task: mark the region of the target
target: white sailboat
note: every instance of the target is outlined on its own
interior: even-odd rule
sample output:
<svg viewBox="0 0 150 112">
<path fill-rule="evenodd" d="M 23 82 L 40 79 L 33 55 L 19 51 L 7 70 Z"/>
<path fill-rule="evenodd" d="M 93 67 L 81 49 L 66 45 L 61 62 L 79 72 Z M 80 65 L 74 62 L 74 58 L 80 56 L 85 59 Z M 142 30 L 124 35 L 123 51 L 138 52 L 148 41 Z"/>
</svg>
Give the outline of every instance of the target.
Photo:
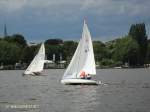
<svg viewBox="0 0 150 112">
<path fill-rule="evenodd" d="M 77 48 L 71 61 L 62 78 L 61 83 L 66 84 L 86 84 L 91 85 L 89 84 L 96 85 L 97 85 L 97 81 L 86 78 L 90 75 L 90 76 L 95 75 L 96 75 L 96 69 L 94 55 L 92 42 L 90 33 L 87 25 L 85 19 L 84 21 L 83 30 L 82 34 L 82 38 L 80 40 Z M 89 75 L 83 78 L 82 75 Z"/>
<path fill-rule="evenodd" d="M 28 67 L 23 74 L 26 75 L 40 75 L 43 70 L 44 65 L 45 61 L 45 50 L 44 43 L 42 43 L 40 48 L 38 52 Z"/>
</svg>

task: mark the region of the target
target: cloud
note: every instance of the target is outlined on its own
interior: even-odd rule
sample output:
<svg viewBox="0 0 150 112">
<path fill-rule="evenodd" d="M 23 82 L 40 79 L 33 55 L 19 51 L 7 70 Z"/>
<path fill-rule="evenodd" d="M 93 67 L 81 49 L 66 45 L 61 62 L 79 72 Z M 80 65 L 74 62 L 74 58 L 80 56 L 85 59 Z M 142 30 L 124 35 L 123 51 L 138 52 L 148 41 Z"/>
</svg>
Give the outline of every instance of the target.
<svg viewBox="0 0 150 112">
<path fill-rule="evenodd" d="M 50 9 L 46 11 L 52 12 L 54 10 L 58 9 L 60 12 L 64 10 L 65 11 L 72 12 L 77 9 L 84 12 L 85 11 L 90 11 L 91 13 L 100 14 L 98 15 L 109 14 L 113 14 L 111 13 L 118 14 L 122 14 L 127 13 L 132 15 L 135 14 L 144 13 L 142 14 L 148 13 L 148 10 L 150 10 L 150 1 L 148 0 L 110 0 L 58 0 L 60 1 L 54 0 L 0 0 L 0 10 L 3 11 L 11 12 L 18 11 L 28 8 L 35 8 L 38 10 Z M 66 9 L 67 7 L 67 11 Z"/>
<path fill-rule="evenodd" d="M 40 31 L 36 34 L 42 36 L 45 34 L 45 38 L 49 33 L 49 29 L 51 33 L 52 32 L 55 32 L 54 35 L 59 36 L 67 37 L 68 35 L 68 39 L 71 35 L 73 37 L 77 37 L 80 35 L 73 35 L 76 34 L 80 34 L 79 32 L 82 24 L 82 20 L 86 15 L 89 21 L 89 25 L 92 33 L 94 37 L 108 37 L 112 38 L 117 36 L 124 35 L 125 32 L 128 32 L 130 25 L 137 22 L 146 22 L 146 24 L 150 24 L 150 18 L 149 14 L 150 8 L 150 0 L 0 0 L 0 19 L 2 22 L 2 16 L 4 15 L 8 16 L 6 18 L 11 24 L 9 25 L 16 27 L 16 26 L 20 27 L 15 31 L 21 30 L 26 34 L 30 35 L 30 33 L 33 37 L 33 32 L 36 33 L 38 29 Z M 150 25 L 147 25 L 149 30 L 150 29 Z M 47 29 L 46 31 L 41 29 Z M 38 33 L 41 32 L 40 34 Z"/>
<path fill-rule="evenodd" d="M 27 1 L 25 0 L 0 0 L 0 10 L 6 12 L 10 12 L 17 11 L 21 9 L 25 6 Z"/>
</svg>

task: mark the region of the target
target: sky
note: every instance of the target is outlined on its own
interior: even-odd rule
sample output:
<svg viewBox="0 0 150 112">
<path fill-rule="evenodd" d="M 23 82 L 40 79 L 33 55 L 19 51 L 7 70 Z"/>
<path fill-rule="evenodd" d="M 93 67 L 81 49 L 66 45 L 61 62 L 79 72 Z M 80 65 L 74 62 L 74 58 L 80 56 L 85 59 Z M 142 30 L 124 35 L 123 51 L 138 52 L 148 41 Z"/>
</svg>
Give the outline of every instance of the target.
<svg viewBox="0 0 150 112">
<path fill-rule="evenodd" d="M 59 38 L 65 40 L 76 40 L 78 41 L 81 37 L 83 22 L 84 18 L 86 18 L 88 26 L 90 30 L 93 40 L 108 41 L 127 35 L 131 24 L 134 24 L 143 22 L 145 23 L 148 37 L 150 37 L 150 0 L 0 0 L 0 35 L 3 35 L 5 22 L 7 26 L 7 31 L 9 35 L 15 34 L 17 33 L 21 34 L 25 37 L 27 41 L 34 42 L 40 42 L 52 38 Z"/>
</svg>

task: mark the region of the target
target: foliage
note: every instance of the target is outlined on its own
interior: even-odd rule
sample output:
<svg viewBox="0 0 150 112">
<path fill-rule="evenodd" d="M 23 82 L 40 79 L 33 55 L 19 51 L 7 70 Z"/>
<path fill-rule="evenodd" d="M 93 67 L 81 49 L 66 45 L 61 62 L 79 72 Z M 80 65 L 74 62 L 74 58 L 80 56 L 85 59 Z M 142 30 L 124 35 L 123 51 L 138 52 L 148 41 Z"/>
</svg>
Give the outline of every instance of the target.
<svg viewBox="0 0 150 112">
<path fill-rule="evenodd" d="M 145 24 L 143 23 L 139 24 L 135 24 L 131 25 L 129 32 L 129 34 L 132 38 L 136 40 L 139 45 L 139 55 L 138 60 L 137 60 L 139 65 L 143 65 L 146 59 L 147 49 L 147 44 L 148 46 L 147 42 L 147 38 Z"/>
<path fill-rule="evenodd" d="M 26 63 L 30 63 L 38 51 L 38 49 L 39 47 L 35 45 L 36 46 L 26 46 L 22 51 L 20 59 L 21 61 Z"/>
<path fill-rule="evenodd" d="M 5 37 L 4 40 L 10 43 L 14 43 L 19 45 L 18 46 L 22 47 L 22 48 L 27 46 L 27 43 L 25 39 L 22 35 L 18 34 L 13 34 L 15 35 Z"/>
<path fill-rule="evenodd" d="M 139 49 L 138 43 L 133 39 L 129 36 L 126 36 L 122 38 L 117 41 L 116 41 L 115 45 L 115 49 L 113 55 L 112 54 L 112 59 L 116 61 L 120 61 L 124 63 L 126 63 L 126 62 L 130 64 L 128 65 L 134 66 L 132 65 L 137 65 L 137 63 L 136 63 L 138 59 Z"/>
<path fill-rule="evenodd" d="M 64 41 L 63 46 L 63 53 L 65 58 L 63 59 L 67 59 L 65 60 L 70 61 L 77 47 L 77 44 L 79 43 L 72 41 Z"/>
<path fill-rule="evenodd" d="M 95 57 L 96 61 L 100 61 L 104 58 L 108 58 L 109 57 L 109 53 L 107 48 L 105 44 L 100 41 L 93 41 L 93 45 Z"/>
<path fill-rule="evenodd" d="M 26 47 L 27 45 L 27 43 L 25 39 L 22 35 L 18 34 L 14 34 L 13 36 L 12 34 L 12 38 L 14 42 L 15 42 L 22 47 Z"/>
<path fill-rule="evenodd" d="M 45 44 L 54 45 L 58 45 L 63 43 L 63 40 L 61 39 L 49 39 L 45 41 Z"/>
<path fill-rule="evenodd" d="M 9 43 L 6 41 L 1 40 L 0 43 L 0 63 L 7 64 L 5 65 L 9 64 L 13 64 L 17 62 L 18 62 L 19 58 L 20 58 L 20 54 L 21 50 L 17 45 L 13 43 Z"/>
<path fill-rule="evenodd" d="M 150 41 L 148 41 L 147 54 L 146 63 L 150 63 Z"/>
<path fill-rule="evenodd" d="M 46 51 L 47 59 L 49 60 L 53 60 L 53 55 L 55 55 L 55 62 L 57 63 L 60 59 L 60 55 L 63 55 L 62 45 L 55 45 L 45 44 Z"/>
<path fill-rule="evenodd" d="M 112 59 L 102 59 L 100 62 L 100 66 L 102 67 L 106 66 L 105 67 L 109 66 L 113 66 L 114 62 Z"/>
</svg>

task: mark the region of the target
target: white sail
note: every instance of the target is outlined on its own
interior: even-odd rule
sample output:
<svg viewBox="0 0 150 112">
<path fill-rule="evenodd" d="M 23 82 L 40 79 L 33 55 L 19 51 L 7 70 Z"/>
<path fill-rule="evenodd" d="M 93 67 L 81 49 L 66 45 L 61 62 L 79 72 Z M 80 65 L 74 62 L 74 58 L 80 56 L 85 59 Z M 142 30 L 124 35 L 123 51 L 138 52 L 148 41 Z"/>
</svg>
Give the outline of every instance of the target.
<svg viewBox="0 0 150 112">
<path fill-rule="evenodd" d="M 95 59 L 94 58 L 93 47 L 91 37 L 89 30 L 85 21 L 84 22 L 83 31 L 81 40 L 79 42 L 78 46 L 72 59 L 67 69 L 64 74 L 63 79 L 70 78 L 77 78 L 81 77 L 79 76 L 82 71 L 83 71 L 87 74 L 93 75 L 97 75 L 96 74 Z"/>
<path fill-rule="evenodd" d="M 24 73 L 25 74 L 32 74 L 41 72 L 43 70 L 45 59 L 45 49 L 44 44 L 43 42 L 39 50 L 39 51 L 34 58 Z"/>
</svg>

